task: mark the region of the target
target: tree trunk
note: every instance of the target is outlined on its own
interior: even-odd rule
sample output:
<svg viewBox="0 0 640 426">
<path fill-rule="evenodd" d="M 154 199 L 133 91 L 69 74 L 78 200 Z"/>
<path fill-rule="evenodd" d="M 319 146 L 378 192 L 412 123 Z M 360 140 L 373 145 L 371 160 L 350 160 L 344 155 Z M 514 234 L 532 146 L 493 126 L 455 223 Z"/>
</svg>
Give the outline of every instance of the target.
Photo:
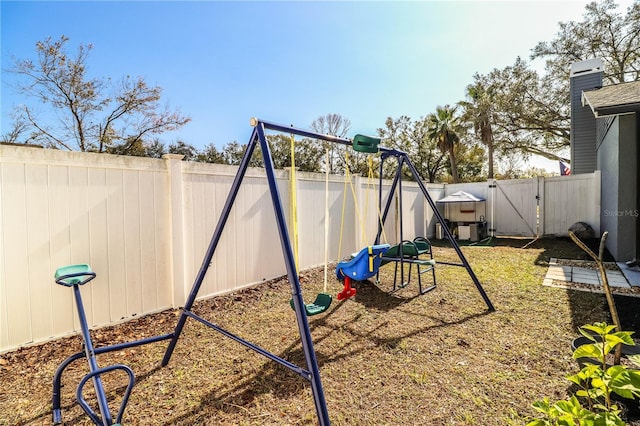
<svg viewBox="0 0 640 426">
<path fill-rule="evenodd" d="M 491 140 L 487 142 L 488 154 L 488 179 L 493 179 L 494 177 L 494 150 L 493 141 Z"/>
<path fill-rule="evenodd" d="M 458 183 L 459 181 L 459 177 L 457 169 L 457 164 L 455 156 L 454 147 L 453 143 L 449 148 L 449 152 L 451 171 L 452 175 L 453 183 Z"/>
</svg>

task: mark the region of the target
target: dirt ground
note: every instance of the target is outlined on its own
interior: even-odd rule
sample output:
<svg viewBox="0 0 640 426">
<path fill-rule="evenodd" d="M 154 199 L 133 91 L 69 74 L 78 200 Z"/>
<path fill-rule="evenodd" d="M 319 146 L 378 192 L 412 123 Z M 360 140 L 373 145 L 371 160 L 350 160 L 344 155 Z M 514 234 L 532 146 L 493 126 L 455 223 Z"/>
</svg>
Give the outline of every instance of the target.
<svg viewBox="0 0 640 426">
<path fill-rule="evenodd" d="M 335 301 L 326 313 L 309 318 L 329 415 L 334 425 L 523 425 L 534 413 L 530 403 L 545 396 L 553 400 L 566 397 L 570 388 L 564 377 L 577 371 L 577 365 L 571 357 L 570 344 L 581 324 L 609 320 L 604 295 L 541 286 L 550 258 L 585 259 L 584 255 L 569 239 L 520 240 L 500 239 L 495 247 L 462 247 L 463 251 L 497 310 L 490 313 L 463 267 L 437 265 L 437 289 L 418 297 L 415 282 L 392 294 L 393 271 L 391 265 L 384 266 L 381 283 L 359 282 L 357 296 L 342 302 Z M 120 362 L 131 367 L 136 375 L 136 383 L 123 418 L 123 425 L 297 425 L 318 423 L 309 384 L 296 374 L 195 321 L 189 319 L 168 366 L 160 367 L 166 341 L 98 356 L 100 367 Z M 294 313 L 289 307 L 290 287 L 285 277 L 240 292 L 197 302 L 194 311 L 208 320 L 300 366 L 305 366 Z M 51 382 L 57 366 L 70 355 L 83 349 L 79 335 L 0 355 L 0 425 L 51 425 Z M 171 310 L 133 320 L 121 325 L 91 331 L 96 347 L 172 332 L 181 311 Z M 91 424 L 74 399 L 76 385 L 88 369 L 82 358 L 71 365 L 63 375 L 62 416 L 65 425 Z M 623 329 L 640 331 L 640 299 L 616 295 Z M 322 268 L 302 272 L 301 278 L 305 299 L 310 301 L 323 289 Z M 125 385 L 123 374 L 113 373 L 104 378 L 113 411 L 118 404 Z M 436 260 L 455 260 L 455 251 L 439 244 L 434 249 Z M 342 287 L 333 277 L 329 283 L 334 296 Z M 91 401 L 89 385 L 84 396 Z M 634 424 L 632 406 L 629 424 Z"/>
</svg>

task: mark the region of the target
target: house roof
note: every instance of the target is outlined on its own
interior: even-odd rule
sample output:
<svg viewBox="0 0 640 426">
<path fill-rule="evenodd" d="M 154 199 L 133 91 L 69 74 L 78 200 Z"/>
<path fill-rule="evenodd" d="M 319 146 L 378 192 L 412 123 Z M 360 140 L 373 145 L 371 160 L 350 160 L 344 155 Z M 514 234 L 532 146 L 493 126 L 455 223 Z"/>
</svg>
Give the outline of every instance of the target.
<svg viewBox="0 0 640 426">
<path fill-rule="evenodd" d="M 640 81 L 634 81 L 632 82 L 622 83 L 582 92 L 582 102 L 583 106 L 589 105 L 596 117 L 636 112 L 640 112 Z"/>
</svg>

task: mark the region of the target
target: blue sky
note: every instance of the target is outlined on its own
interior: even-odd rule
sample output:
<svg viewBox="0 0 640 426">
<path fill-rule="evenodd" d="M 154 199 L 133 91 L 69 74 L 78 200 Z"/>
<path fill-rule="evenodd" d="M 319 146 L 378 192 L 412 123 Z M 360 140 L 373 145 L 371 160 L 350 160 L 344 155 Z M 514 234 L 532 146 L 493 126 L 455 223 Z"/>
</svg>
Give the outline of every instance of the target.
<svg viewBox="0 0 640 426">
<path fill-rule="evenodd" d="M 162 86 L 164 101 L 192 118 L 192 122 L 179 131 L 160 136 L 166 144 L 180 139 L 199 148 L 211 143 L 219 147 L 234 140 L 244 144 L 250 136 L 249 118 L 254 117 L 307 129 L 316 117 L 335 112 L 351 120 L 351 133 L 374 134 L 387 118 L 407 115 L 415 119 L 434 111 L 437 105 L 452 104 L 464 98 L 464 90 L 475 72 L 483 73 L 512 64 L 518 55 L 527 58 L 537 41 L 550 40 L 558 30 L 557 21 L 581 20 L 586 1 L 528 1 L 320 2 L 239 2 L 198 1 L 186 2 L 152 1 L 114 2 L 4 1 L 0 2 L 2 79 L 1 92 L 1 134 L 10 128 L 9 112 L 15 105 L 26 102 L 11 86 L 16 76 L 6 73 L 12 57 L 35 57 L 35 43 L 50 36 L 56 39 L 65 34 L 73 51 L 79 43 L 94 45 L 88 64 L 90 75 L 117 78 L 124 75 L 141 76 L 150 84 Z"/>
</svg>

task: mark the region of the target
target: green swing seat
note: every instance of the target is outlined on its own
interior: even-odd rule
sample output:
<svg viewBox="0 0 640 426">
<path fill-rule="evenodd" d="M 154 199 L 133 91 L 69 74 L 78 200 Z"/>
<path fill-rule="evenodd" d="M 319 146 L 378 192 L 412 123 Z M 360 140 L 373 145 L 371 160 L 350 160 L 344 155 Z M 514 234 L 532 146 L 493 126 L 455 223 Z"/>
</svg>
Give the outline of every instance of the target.
<svg viewBox="0 0 640 426">
<path fill-rule="evenodd" d="M 305 304 L 305 309 L 307 316 L 311 316 L 319 314 L 325 312 L 330 306 L 332 302 L 332 295 L 324 293 L 319 293 L 313 303 Z M 290 305 L 293 310 L 295 310 L 295 307 L 293 299 L 290 299 Z"/>
</svg>

